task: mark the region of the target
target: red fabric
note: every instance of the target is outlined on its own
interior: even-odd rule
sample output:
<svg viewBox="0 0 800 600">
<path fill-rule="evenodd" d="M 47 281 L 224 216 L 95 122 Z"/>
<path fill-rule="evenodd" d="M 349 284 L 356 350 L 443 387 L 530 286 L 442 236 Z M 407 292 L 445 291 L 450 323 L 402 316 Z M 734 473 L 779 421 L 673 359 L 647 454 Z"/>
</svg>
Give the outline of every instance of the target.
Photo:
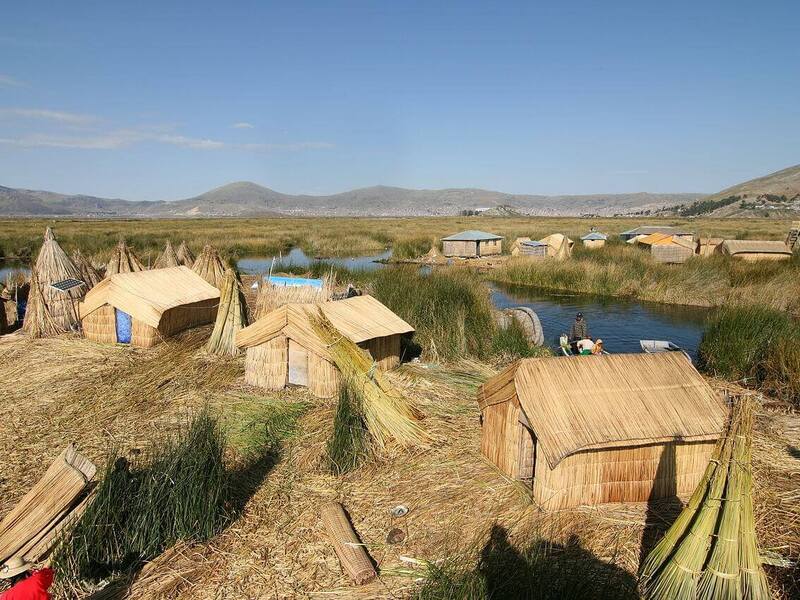
<svg viewBox="0 0 800 600">
<path fill-rule="evenodd" d="M 0 595 L 0 600 L 50 600 L 51 596 L 48 591 L 53 582 L 54 574 L 51 568 L 46 568 L 35 572 L 25 580 L 21 581 L 5 592 Z"/>
</svg>

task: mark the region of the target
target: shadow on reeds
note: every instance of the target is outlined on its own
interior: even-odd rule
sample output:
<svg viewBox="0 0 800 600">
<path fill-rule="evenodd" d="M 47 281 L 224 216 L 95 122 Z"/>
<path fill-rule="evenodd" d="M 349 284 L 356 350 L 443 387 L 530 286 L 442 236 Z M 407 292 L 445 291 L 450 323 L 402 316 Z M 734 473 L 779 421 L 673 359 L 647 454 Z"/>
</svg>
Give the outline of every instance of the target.
<svg viewBox="0 0 800 600">
<path fill-rule="evenodd" d="M 647 502 L 647 507 L 644 530 L 642 534 L 639 565 L 642 565 L 645 559 L 651 550 L 663 536 L 678 516 L 683 508 L 683 504 L 677 496 L 677 483 L 676 446 L 672 444 L 665 446 L 660 458 L 654 481 L 664 483 L 655 485 Z"/>
<path fill-rule="evenodd" d="M 800 448 L 797 447 L 792 445 L 788 445 L 787 448 L 787 452 L 791 457 L 796 459 L 800 459 Z"/>
<path fill-rule="evenodd" d="M 440 565 L 430 565 L 430 572 L 425 582 L 415 595 L 416 600 L 454 600 L 463 598 L 500 600 L 515 599 L 543 600 L 568 598 L 577 600 L 603 598 L 625 600 L 637 598 L 635 578 L 622 568 L 599 559 L 581 545 L 577 536 L 571 536 L 565 545 L 538 539 L 525 548 L 518 548 L 512 544 L 504 527 L 495 524 L 481 552 L 477 565 L 471 569 L 465 569 L 452 560 Z"/>
</svg>

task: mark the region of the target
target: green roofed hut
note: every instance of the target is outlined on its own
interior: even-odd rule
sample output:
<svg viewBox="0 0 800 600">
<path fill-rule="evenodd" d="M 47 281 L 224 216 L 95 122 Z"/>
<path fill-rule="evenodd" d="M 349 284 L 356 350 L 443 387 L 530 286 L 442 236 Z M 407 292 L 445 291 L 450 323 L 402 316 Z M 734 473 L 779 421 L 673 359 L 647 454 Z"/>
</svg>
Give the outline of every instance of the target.
<svg viewBox="0 0 800 600">
<path fill-rule="evenodd" d="M 447 257 L 476 258 L 481 256 L 498 255 L 502 253 L 502 243 L 503 237 L 490 233 L 474 230 L 468 230 L 446 237 L 442 238 L 443 254 Z"/>
<path fill-rule="evenodd" d="M 693 232 L 686 231 L 676 227 L 670 226 L 655 226 L 645 225 L 626 231 L 620 233 L 619 236 L 623 241 L 628 241 L 639 236 L 644 236 L 659 233 L 686 239 L 689 241 L 693 241 L 694 236 Z"/>
</svg>

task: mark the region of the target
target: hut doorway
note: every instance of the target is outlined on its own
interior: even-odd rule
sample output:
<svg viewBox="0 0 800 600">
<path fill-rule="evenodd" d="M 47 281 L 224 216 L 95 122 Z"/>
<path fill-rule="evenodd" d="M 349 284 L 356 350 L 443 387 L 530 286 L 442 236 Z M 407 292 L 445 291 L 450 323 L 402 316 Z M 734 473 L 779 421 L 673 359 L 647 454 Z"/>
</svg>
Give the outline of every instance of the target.
<svg viewBox="0 0 800 600">
<path fill-rule="evenodd" d="M 115 309 L 116 335 L 118 343 L 131 344 L 132 328 L 132 319 L 130 315 L 119 309 Z"/>
<path fill-rule="evenodd" d="M 519 449 L 518 456 L 519 464 L 518 468 L 519 478 L 527 487 L 532 488 L 533 486 L 536 456 L 536 446 L 534 432 L 525 424 L 519 421 L 518 425 L 519 431 Z"/>
<path fill-rule="evenodd" d="M 299 344 L 290 338 L 288 344 L 288 383 L 308 387 L 308 351 Z"/>
</svg>

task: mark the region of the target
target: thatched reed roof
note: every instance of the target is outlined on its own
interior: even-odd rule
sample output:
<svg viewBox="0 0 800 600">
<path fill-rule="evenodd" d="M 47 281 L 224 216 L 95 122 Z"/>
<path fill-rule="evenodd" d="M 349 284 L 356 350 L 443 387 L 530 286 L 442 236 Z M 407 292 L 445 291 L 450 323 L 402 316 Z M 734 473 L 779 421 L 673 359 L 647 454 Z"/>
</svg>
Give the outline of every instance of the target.
<svg viewBox="0 0 800 600">
<path fill-rule="evenodd" d="M 248 324 L 246 308 L 240 283 L 233 269 L 227 269 L 220 293 L 220 300 L 214 328 L 206 346 L 206 350 L 215 354 L 234 356 L 240 352 L 235 342 L 236 334 Z"/>
<path fill-rule="evenodd" d="M 572 249 L 574 245 L 574 241 L 564 235 L 559 233 L 555 233 L 547 236 L 538 241 L 548 246 L 547 255 L 559 259 L 565 259 L 570 257 L 572 253 Z"/>
<path fill-rule="evenodd" d="M 498 235 L 477 230 L 466 230 L 440 239 L 443 241 L 484 241 L 501 240 L 504 238 Z"/>
<path fill-rule="evenodd" d="M 47 303 L 35 269 L 31 271 L 30 287 L 22 330 L 32 337 L 37 338 L 58 335 L 66 330 L 54 320 L 47 306 Z"/>
<path fill-rule="evenodd" d="M 112 256 L 107 265 L 105 276 L 106 278 L 119 273 L 124 273 L 144 271 L 145 267 L 138 258 L 130 247 L 126 243 L 124 239 L 121 239 L 113 251 Z"/>
<path fill-rule="evenodd" d="M 217 250 L 209 245 L 205 245 L 202 251 L 195 261 L 192 270 L 199 275 L 214 287 L 221 288 L 225 275 L 226 267 Z"/>
<path fill-rule="evenodd" d="M 108 304 L 129 314 L 135 319 L 153 327 L 157 327 L 164 312 L 178 306 L 219 298 L 220 292 L 188 268 L 183 266 L 179 267 L 116 274 L 104 280 L 89 291 L 79 308 L 82 319 L 100 307 Z"/>
<path fill-rule="evenodd" d="M 156 269 L 165 268 L 170 268 L 180 266 L 181 264 L 175 251 L 172 246 L 170 241 L 168 240 L 163 251 L 158 257 L 152 267 Z"/>
<path fill-rule="evenodd" d="M 90 261 L 83 256 L 79 249 L 75 249 L 72 254 L 72 260 L 75 265 L 81 274 L 81 278 L 86 284 L 89 290 L 103 279 L 100 274 Z"/>
<path fill-rule="evenodd" d="M 185 241 L 182 241 L 178 248 L 176 252 L 179 264 L 186 267 L 192 268 L 195 260 L 195 256 L 191 251 Z"/>
<path fill-rule="evenodd" d="M 673 234 L 661 233 L 654 233 L 637 239 L 637 243 L 648 246 L 667 246 L 672 245 L 692 249 L 695 247 L 695 243 L 682 237 Z"/>
<path fill-rule="evenodd" d="M 285 305 L 268 314 L 237 334 L 236 342 L 239 347 L 246 348 L 264 343 L 279 335 L 284 335 L 323 356 L 328 356 L 327 348 L 314 331 L 309 319 L 319 308 L 338 331 L 356 344 L 375 338 L 413 332 L 414 328 L 373 297 L 365 295 L 344 300 L 314 304 L 291 304 Z"/>
<path fill-rule="evenodd" d="M 622 354 L 568 358 L 560 357 L 525 359 L 518 361 L 483 385 L 477 395 L 480 408 L 503 402 L 518 402 L 526 416 L 550 467 L 555 468 L 562 459 L 581 450 L 640 445 L 673 441 L 704 441 L 718 438 L 726 420 L 727 410 L 719 398 L 682 353 L 666 353 L 653 354 Z"/>
<path fill-rule="evenodd" d="M 721 243 L 720 248 L 722 252 L 732 255 L 741 254 L 779 254 L 792 255 L 792 251 L 786 243 L 782 241 L 737 240 L 726 240 Z"/>
</svg>

